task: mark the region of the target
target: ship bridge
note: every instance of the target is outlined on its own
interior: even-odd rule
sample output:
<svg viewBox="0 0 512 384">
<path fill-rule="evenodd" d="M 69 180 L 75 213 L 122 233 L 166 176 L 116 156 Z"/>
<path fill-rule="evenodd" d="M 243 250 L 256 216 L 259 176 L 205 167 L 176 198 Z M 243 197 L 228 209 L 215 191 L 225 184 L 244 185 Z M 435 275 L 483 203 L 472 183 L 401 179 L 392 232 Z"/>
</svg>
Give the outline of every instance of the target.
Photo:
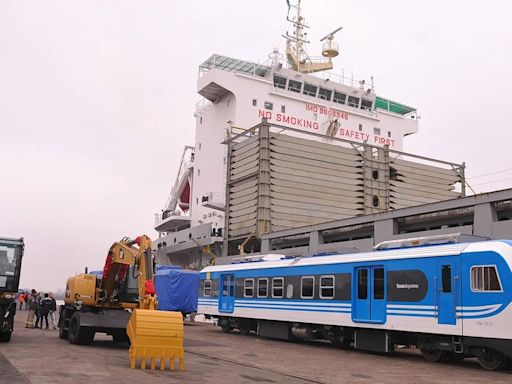
<svg viewBox="0 0 512 384">
<path fill-rule="evenodd" d="M 218 69 L 223 71 L 248 74 L 254 76 L 265 77 L 271 68 L 267 66 L 216 54 L 215 53 L 199 66 L 199 70 L 200 76 L 212 69 Z M 214 102 L 229 92 L 227 89 L 214 82 L 209 82 L 201 88 L 198 92 L 200 95 L 212 102 Z"/>
</svg>

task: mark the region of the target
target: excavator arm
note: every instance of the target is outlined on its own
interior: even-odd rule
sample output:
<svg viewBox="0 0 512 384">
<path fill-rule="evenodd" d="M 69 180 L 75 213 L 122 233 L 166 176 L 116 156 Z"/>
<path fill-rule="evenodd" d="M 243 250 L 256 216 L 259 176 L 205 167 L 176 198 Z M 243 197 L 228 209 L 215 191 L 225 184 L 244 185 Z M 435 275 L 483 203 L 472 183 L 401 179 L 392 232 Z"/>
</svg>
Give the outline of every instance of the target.
<svg viewBox="0 0 512 384">
<path fill-rule="evenodd" d="M 157 307 L 157 299 L 155 294 L 154 281 L 154 259 L 151 250 L 151 240 L 148 236 L 144 235 L 138 237 L 134 240 L 126 239 L 116 242 L 110 247 L 104 267 L 100 292 L 100 297 L 102 301 L 111 302 L 117 301 L 117 291 L 119 286 L 125 279 L 130 266 L 134 266 L 134 273 L 137 273 L 137 278 L 139 297 L 139 308 L 155 310 Z"/>
<path fill-rule="evenodd" d="M 157 298 L 154 286 L 154 260 L 151 249 L 152 242 L 148 236 L 142 235 L 133 240 L 125 239 L 113 244 L 109 250 L 104 268 L 100 292 L 100 300 L 114 304 L 117 300 L 117 290 L 120 282 L 124 281 L 131 265 L 138 281 L 139 301 L 138 308 L 134 309 L 127 326 L 127 333 L 130 340 L 130 347 L 129 352 L 131 369 L 140 366 L 143 370 L 148 362 L 151 369 L 155 368 L 157 361 L 161 370 L 168 366 L 173 370 L 175 366 L 175 359 L 178 359 L 180 368 L 184 370 L 183 327 L 183 318 L 180 312 L 157 311 Z"/>
</svg>

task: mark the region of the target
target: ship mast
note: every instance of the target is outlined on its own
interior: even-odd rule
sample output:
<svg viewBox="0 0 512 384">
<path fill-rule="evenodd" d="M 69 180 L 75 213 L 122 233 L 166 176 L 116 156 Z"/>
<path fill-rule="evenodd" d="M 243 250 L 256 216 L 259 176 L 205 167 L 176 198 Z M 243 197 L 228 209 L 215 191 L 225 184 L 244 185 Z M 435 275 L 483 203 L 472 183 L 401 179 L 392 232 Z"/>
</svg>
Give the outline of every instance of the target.
<svg viewBox="0 0 512 384">
<path fill-rule="evenodd" d="M 342 29 L 341 27 L 327 35 L 322 40 L 323 44 L 322 55 L 328 60 L 322 59 L 311 59 L 307 53 L 304 46 L 310 42 L 306 38 L 307 33 L 304 32 L 304 28 L 310 28 L 306 25 L 304 17 L 301 14 L 301 0 L 298 0 L 296 5 L 291 5 L 289 0 L 287 2 L 289 9 L 294 8 L 296 12 L 295 16 L 291 20 L 288 11 L 287 21 L 293 25 L 294 29 L 292 36 L 288 32 L 283 36 L 287 41 L 286 48 L 287 60 L 293 70 L 303 73 L 310 73 L 333 69 L 332 58 L 338 56 L 339 52 L 338 45 L 333 40 L 335 33 Z"/>
</svg>

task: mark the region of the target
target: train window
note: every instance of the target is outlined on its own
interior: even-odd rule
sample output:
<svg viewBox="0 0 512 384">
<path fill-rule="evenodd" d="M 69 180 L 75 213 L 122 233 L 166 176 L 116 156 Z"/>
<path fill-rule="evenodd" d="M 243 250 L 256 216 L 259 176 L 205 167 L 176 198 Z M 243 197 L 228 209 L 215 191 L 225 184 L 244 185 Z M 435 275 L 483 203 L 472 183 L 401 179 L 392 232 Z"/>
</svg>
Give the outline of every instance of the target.
<svg viewBox="0 0 512 384">
<path fill-rule="evenodd" d="M 301 282 L 301 298 L 306 299 L 312 299 L 314 296 L 314 277 L 310 276 L 306 277 L 302 277 Z"/>
<path fill-rule="evenodd" d="M 367 299 L 368 287 L 368 280 L 367 282 L 368 274 L 368 270 L 366 269 L 359 269 L 358 272 L 358 299 L 362 299 L 363 300 Z"/>
<path fill-rule="evenodd" d="M 374 299 L 378 299 L 379 300 L 384 299 L 384 269 L 382 268 L 375 268 L 374 271 Z"/>
<path fill-rule="evenodd" d="M 203 295 L 206 296 L 211 296 L 212 281 L 210 280 L 205 280 L 204 282 L 204 286 Z"/>
<path fill-rule="evenodd" d="M 290 299 L 293 297 L 293 286 L 292 284 L 288 284 L 287 287 L 286 292 L 286 296 L 289 300 Z"/>
<path fill-rule="evenodd" d="M 229 278 L 229 296 L 234 297 L 234 275 L 230 275 Z"/>
<path fill-rule="evenodd" d="M 244 282 L 244 297 L 253 297 L 254 295 L 254 279 L 245 279 Z"/>
<path fill-rule="evenodd" d="M 261 278 L 263 279 L 258 279 L 258 288 L 257 297 L 267 297 L 268 291 L 268 279 L 266 278 Z"/>
<path fill-rule="evenodd" d="M 282 298 L 284 293 L 283 291 L 284 289 L 284 278 L 280 277 L 274 277 L 276 278 L 272 278 L 272 297 L 275 298 Z"/>
<path fill-rule="evenodd" d="M 442 292 L 445 293 L 450 293 L 451 291 L 451 266 L 447 265 L 443 265 L 442 268 Z"/>
<path fill-rule="evenodd" d="M 333 299 L 334 297 L 334 285 L 335 287 L 334 280 L 335 280 L 334 276 L 321 276 L 320 279 L 320 298 L 323 299 Z"/>
<path fill-rule="evenodd" d="M 471 287 L 472 291 L 481 292 L 498 291 L 502 291 L 501 283 L 499 277 L 496 266 L 476 266 L 471 268 Z"/>
</svg>

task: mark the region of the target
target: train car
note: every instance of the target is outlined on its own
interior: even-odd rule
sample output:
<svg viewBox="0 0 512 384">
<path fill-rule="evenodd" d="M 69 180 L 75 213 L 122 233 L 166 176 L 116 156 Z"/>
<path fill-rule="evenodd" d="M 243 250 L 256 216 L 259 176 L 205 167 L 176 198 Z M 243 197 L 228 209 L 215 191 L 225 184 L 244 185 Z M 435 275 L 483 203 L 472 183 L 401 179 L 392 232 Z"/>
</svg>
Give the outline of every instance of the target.
<svg viewBox="0 0 512 384">
<path fill-rule="evenodd" d="M 438 236 L 381 243 L 373 252 L 302 257 L 271 255 L 241 258 L 232 264 L 207 267 L 201 271 L 198 312 L 216 319 L 225 333 L 237 328 L 243 335 L 253 331 L 261 336 L 282 339 L 306 338 L 325 339 L 343 347 L 351 346 L 359 350 L 384 353 L 392 352 L 397 344 L 418 347 L 427 361 L 459 361 L 466 357 L 476 357 L 483 368 L 493 370 L 502 367 L 512 356 L 512 309 L 510 305 L 512 292 L 512 241 L 457 242 L 458 236 Z"/>
</svg>

